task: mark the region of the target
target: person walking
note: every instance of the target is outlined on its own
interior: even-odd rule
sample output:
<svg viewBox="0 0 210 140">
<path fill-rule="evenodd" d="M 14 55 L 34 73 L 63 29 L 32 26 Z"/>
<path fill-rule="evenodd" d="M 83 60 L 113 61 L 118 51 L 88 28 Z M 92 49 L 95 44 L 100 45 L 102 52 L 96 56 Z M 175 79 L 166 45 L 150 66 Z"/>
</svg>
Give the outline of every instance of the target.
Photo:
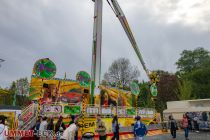
<svg viewBox="0 0 210 140">
<path fill-rule="evenodd" d="M 96 123 L 97 127 L 95 131 L 99 134 L 99 140 L 106 140 L 106 128 L 104 123 L 101 119 L 101 117 L 99 113 L 97 116 L 97 125 Z"/>
<path fill-rule="evenodd" d="M 47 140 L 45 134 L 44 136 L 46 129 L 47 131 L 47 123 L 48 125 L 47 121 L 47 117 L 43 117 L 43 119 L 40 124 L 39 131 L 41 135 L 40 138 L 40 140 Z"/>
<path fill-rule="evenodd" d="M 54 122 L 53 124 L 54 120 L 55 119 L 51 118 L 48 120 L 47 128 L 48 134 L 48 139 L 51 140 L 53 139 L 53 136 L 52 135 L 54 131 Z"/>
<path fill-rule="evenodd" d="M 202 119 L 204 122 L 205 129 L 206 128 L 208 128 L 208 119 L 207 112 L 202 112 Z"/>
<path fill-rule="evenodd" d="M 189 128 L 187 127 L 189 127 L 188 120 L 186 114 L 185 115 L 184 113 L 183 118 L 181 122 L 181 124 L 184 130 L 185 134 L 185 139 L 188 140 L 189 140 L 188 137 L 189 132 Z"/>
<path fill-rule="evenodd" d="M 196 133 L 197 132 L 198 133 L 199 132 L 199 128 L 198 117 L 195 115 L 193 118 L 194 129 Z"/>
<path fill-rule="evenodd" d="M 134 125 L 134 130 L 135 140 L 143 140 L 143 138 L 147 133 L 147 129 L 145 125 L 145 123 L 144 125 L 141 121 L 141 117 L 139 116 L 138 116 L 136 118 L 136 123 Z"/>
<path fill-rule="evenodd" d="M 7 117 L 6 117 L 2 115 L 0 115 L 0 140 L 6 140 L 9 138 L 4 134 L 8 133 L 8 128 L 6 124 L 5 124 Z"/>
<path fill-rule="evenodd" d="M 77 127 L 75 134 L 75 136 L 74 140 L 78 140 L 78 128 L 79 130 L 78 126 L 79 127 L 78 125 L 78 119 L 82 116 L 80 115 L 76 117 L 73 115 L 71 115 L 71 120 L 69 124 L 69 126 L 74 123 L 75 123 L 76 121 L 77 123 L 76 123 Z"/>
<path fill-rule="evenodd" d="M 56 140 L 60 140 L 60 138 L 62 134 L 66 128 L 63 122 L 63 118 L 61 115 L 57 122 L 55 126 Z"/>
<path fill-rule="evenodd" d="M 172 115 L 171 116 L 170 114 L 169 119 L 168 125 L 173 139 L 177 138 L 176 137 L 177 124 L 175 119 L 174 119 Z"/>
<path fill-rule="evenodd" d="M 113 118 L 112 123 L 112 130 L 114 134 L 111 140 L 116 140 L 114 139 L 119 140 L 119 129 L 118 118 L 116 114 Z"/>
<path fill-rule="evenodd" d="M 192 123 L 192 115 L 189 115 L 192 113 L 188 112 L 187 111 L 186 116 L 188 120 L 188 129 L 192 131 L 193 130 Z"/>
<path fill-rule="evenodd" d="M 42 116 L 38 116 L 38 118 L 35 125 L 34 130 L 34 134 L 37 134 L 35 135 L 34 136 L 35 140 L 39 140 L 40 139 L 38 135 L 40 133 L 38 133 L 42 119 Z"/>
</svg>

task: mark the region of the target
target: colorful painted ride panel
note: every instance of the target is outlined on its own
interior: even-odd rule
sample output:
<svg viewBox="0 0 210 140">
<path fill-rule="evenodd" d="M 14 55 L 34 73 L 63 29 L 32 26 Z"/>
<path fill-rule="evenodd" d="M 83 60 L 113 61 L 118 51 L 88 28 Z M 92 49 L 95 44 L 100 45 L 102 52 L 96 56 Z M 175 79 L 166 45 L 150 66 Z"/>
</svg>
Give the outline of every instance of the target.
<svg viewBox="0 0 210 140">
<path fill-rule="evenodd" d="M 49 104 L 57 102 L 68 103 L 77 104 L 81 104 L 82 100 L 82 96 L 84 95 L 84 88 L 82 88 L 78 82 L 74 81 L 67 80 L 61 79 L 45 79 L 37 78 L 36 76 L 32 76 L 31 80 L 29 98 L 32 100 L 40 100 L 41 98 L 42 104 Z M 87 98 L 87 104 L 89 100 L 89 99 L 88 95 Z"/>
<path fill-rule="evenodd" d="M 96 97 L 95 99 L 100 99 L 100 103 L 100 105 L 107 106 L 129 106 L 131 107 L 133 103 L 132 98 L 133 100 L 131 92 L 127 91 L 120 90 L 115 88 L 106 87 L 104 86 L 100 86 L 101 91 L 100 96 L 100 98 Z M 98 103 L 99 101 L 95 101 Z"/>
<path fill-rule="evenodd" d="M 49 117 L 61 117 L 59 116 L 68 117 L 71 115 L 80 115 L 81 113 L 81 106 L 79 105 L 72 105 L 64 103 L 57 103 L 55 104 L 46 104 L 42 105 L 41 110 L 40 116 L 41 115 L 43 115 Z"/>
<path fill-rule="evenodd" d="M 47 105 L 43 105 L 43 112 L 45 112 L 45 114 L 58 114 L 62 113 L 62 106 L 60 105 L 55 105 L 45 104 Z"/>
<path fill-rule="evenodd" d="M 51 78 L 55 76 L 56 72 L 56 66 L 53 61 L 52 61 L 48 58 L 43 58 L 45 59 L 40 59 L 34 64 L 33 73 L 41 78 Z"/>
<path fill-rule="evenodd" d="M 65 114 L 74 115 L 79 115 L 81 112 L 81 107 L 79 106 L 64 106 L 64 112 Z"/>
</svg>

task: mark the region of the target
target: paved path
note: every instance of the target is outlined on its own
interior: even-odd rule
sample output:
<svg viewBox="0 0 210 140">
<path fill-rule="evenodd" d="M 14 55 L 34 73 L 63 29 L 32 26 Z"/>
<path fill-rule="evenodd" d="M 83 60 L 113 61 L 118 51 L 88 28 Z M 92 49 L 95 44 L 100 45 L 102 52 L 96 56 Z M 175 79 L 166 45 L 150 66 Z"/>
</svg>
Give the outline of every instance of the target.
<svg viewBox="0 0 210 140">
<path fill-rule="evenodd" d="M 157 134 L 159 132 L 152 132 L 154 133 L 154 136 L 151 132 L 150 135 L 145 137 L 144 140 L 173 140 L 175 139 L 172 139 L 171 135 L 168 133 Z M 210 140 L 210 133 L 209 131 L 207 132 L 201 132 L 197 133 L 191 132 L 189 134 L 189 140 Z M 127 134 L 129 135 L 124 135 L 120 136 L 120 140 L 134 140 L 133 135 L 131 134 Z M 179 131 L 181 132 L 177 132 L 177 138 L 174 140 L 181 140 L 185 140 L 184 133 L 185 132 Z M 107 137 L 107 140 L 111 140 L 111 137 Z M 98 138 L 94 139 L 97 140 L 98 140 Z M 155 134 L 156 133 L 156 135 Z"/>
<path fill-rule="evenodd" d="M 210 140 L 210 132 L 202 132 L 196 133 L 192 132 L 190 133 L 189 134 L 189 140 Z M 144 140 L 175 140 L 168 134 L 161 134 L 163 135 L 159 135 L 147 137 L 146 136 Z M 185 140 L 184 135 L 184 133 L 183 132 L 179 132 L 178 131 L 176 140 Z"/>
</svg>

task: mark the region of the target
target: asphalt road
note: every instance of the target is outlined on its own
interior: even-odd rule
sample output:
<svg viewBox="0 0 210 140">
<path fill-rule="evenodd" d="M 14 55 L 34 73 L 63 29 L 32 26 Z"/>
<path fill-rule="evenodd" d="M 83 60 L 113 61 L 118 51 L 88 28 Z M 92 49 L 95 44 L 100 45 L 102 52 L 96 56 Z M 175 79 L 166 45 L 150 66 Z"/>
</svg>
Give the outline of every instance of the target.
<svg viewBox="0 0 210 140">
<path fill-rule="evenodd" d="M 189 134 L 189 140 L 210 140 L 210 132 L 201 132 L 197 133 L 191 132 Z M 163 134 L 165 135 L 158 135 L 149 137 L 145 137 L 144 140 L 175 140 L 173 139 L 172 139 L 171 135 L 167 134 Z M 176 140 L 185 140 L 184 134 L 183 132 L 179 132 L 178 131 Z"/>
</svg>

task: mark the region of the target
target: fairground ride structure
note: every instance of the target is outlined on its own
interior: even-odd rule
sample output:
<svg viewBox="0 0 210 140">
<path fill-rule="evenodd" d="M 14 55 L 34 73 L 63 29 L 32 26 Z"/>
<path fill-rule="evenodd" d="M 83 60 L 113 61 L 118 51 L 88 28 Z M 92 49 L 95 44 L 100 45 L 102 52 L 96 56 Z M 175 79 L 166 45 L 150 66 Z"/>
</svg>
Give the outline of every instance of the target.
<svg viewBox="0 0 210 140">
<path fill-rule="evenodd" d="M 99 91 L 98 85 L 99 87 L 100 83 L 101 65 L 101 53 L 102 33 L 102 15 L 103 1 L 105 0 L 91 0 L 95 3 L 94 14 L 94 19 L 93 38 L 92 56 L 92 60 L 91 79 L 91 104 L 93 103 L 94 93 Z M 151 80 L 150 74 L 149 71 L 146 66 L 139 49 L 133 34 L 126 18 L 117 0 L 110 0 L 112 1 L 107 0 L 107 2 L 110 6 L 115 14 L 119 20 L 123 28 L 126 33 L 128 38 L 130 41 L 135 52 L 149 79 Z"/>
</svg>

